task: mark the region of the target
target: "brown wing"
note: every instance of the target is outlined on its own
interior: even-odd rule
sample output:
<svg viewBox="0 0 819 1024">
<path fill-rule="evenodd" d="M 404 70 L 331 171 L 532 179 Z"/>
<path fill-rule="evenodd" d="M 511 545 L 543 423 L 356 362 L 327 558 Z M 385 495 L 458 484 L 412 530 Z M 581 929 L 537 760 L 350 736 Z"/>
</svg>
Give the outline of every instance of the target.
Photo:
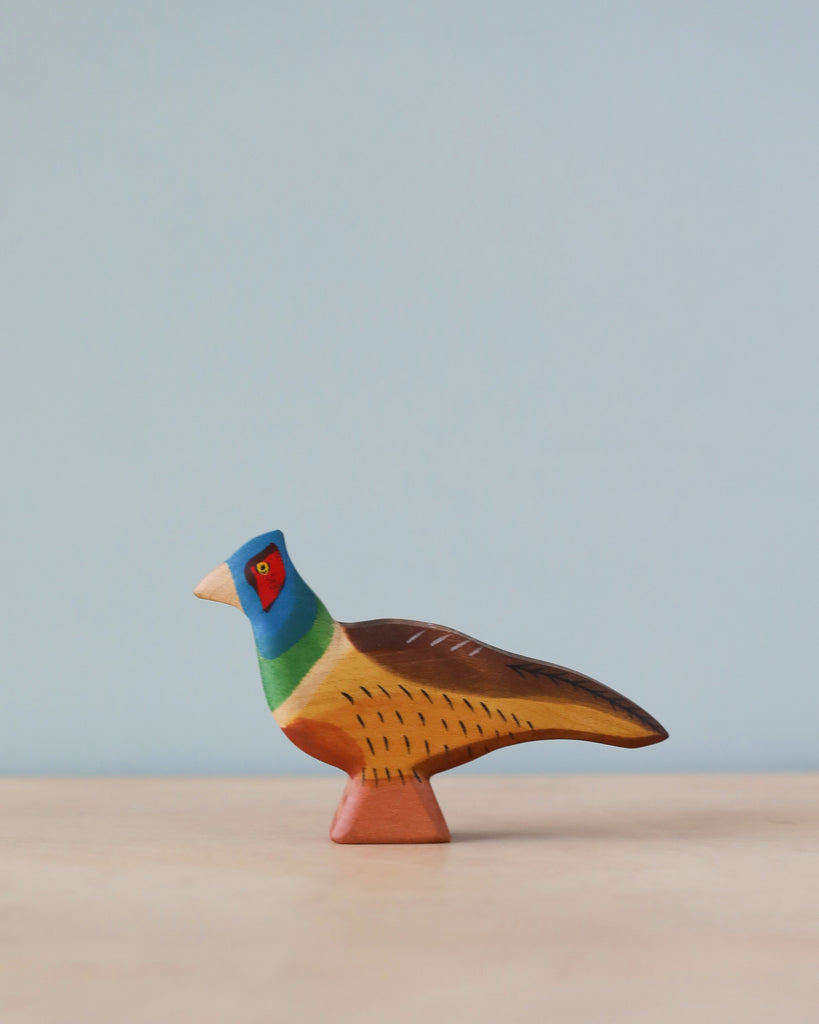
<svg viewBox="0 0 819 1024">
<path fill-rule="evenodd" d="M 343 625 L 348 637 L 356 649 L 385 670 L 420 688 L 426 686 L 460 695 L 471 695 L 488 701 L 509 699 L 518 701 L 556 704 L 565 703 L 607 711 L 612 718 L 630 720 L 637 728 L 642 745 L 666 738 L 667 732 L 654 718 L 632 701 L 592 678 L 558 665 L 519 656 L 485 644 L 461 633 L 435 624 L 407 620 L 383 619 Z"/>
</svg>

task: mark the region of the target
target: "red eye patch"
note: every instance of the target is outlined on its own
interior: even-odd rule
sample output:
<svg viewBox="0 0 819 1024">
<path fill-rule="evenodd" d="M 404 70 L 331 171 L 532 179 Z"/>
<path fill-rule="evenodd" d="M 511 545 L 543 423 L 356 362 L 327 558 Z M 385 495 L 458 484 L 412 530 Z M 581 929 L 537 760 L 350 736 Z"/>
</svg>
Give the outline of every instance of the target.
<svg viewBox="0 0 819 1024">
<path fill-rule="evenodd" d="M 269 611 L 279 594 L 285 582 L 286 574 L 284 563 L 276 544 L 271 544 L 258 554 L 247 561 L 245 568 L 245 578 L 254 589 L 259 597 L 263 611 Z"/>
</svg>

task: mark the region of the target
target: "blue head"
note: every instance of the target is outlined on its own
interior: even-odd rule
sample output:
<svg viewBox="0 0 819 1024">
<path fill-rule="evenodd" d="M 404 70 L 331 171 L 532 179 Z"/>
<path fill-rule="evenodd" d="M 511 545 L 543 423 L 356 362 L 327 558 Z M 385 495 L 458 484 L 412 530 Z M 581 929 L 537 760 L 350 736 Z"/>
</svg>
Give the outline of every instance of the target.
<svg viewBox="0 0 819 1024">
<path fill-rule="evenodd" d="M 321 603 L 296 570 L 288 554 L 282 532 L 277 530 L 257 536 L 242 546 L 198 585 L 194 593 L 200 597 L 232 604 L 242 609 L 251 621 L 258 652 L 265 659 L 276 659 L 307 634 L 316 619 Z"/>
</svg>

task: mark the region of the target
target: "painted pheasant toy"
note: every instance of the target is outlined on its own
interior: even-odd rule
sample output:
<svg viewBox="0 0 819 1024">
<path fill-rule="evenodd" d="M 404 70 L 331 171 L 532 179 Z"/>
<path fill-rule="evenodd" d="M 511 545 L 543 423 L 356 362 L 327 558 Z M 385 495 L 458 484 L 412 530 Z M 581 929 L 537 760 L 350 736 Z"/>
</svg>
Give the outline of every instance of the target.
<svg viewBox="0 0 819 1024">
<path fill-rule="evenodd" d="M 449 831 L 430 784 L 431 776 L 499 748 L 529 740 L 571 738 L 635 748 L 664 740 L 668 734 L 653 717 L 617 692 L 588 677 L 559 666 L 501 651 L 444 626 L 392 618 L 344 624 L 335 620 L 293 567 L 280 530 L 250 540 L 200 582 L 194 592 L 198 597 L 234 605 L 248 615 L 253 629 L 264 690 L 273 715 L 289 739 L 305 752 L 348 773 L 348 782 L 331 826 L 330 837 L 338 843 L 401 843 L 448 842 Z"/>
</svg>

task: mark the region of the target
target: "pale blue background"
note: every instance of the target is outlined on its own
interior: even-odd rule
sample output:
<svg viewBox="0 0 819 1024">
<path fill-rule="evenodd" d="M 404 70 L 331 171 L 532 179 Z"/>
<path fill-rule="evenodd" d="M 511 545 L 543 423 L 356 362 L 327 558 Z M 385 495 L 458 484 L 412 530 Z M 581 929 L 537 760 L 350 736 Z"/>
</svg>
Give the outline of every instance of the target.
<svg viewBox="0 0 819 1024">
<path fill-rule="evenodd" d="M 298 568 L 338 618 L 419 617 L 462 629 L 489 643 L 587 671 L 639 701 L 671 730 L 668 743 L 636 752 L 579 743 L 533 744 L 492 755 L 466 770 L 597 771 L 804 769 L 817 767 L 817 402 L 819 318 L 819 7 L 814 3 L 351 3 L 26 3 L 3 4 L 0 59 L 2 131 L 3 537 L 4 561 L 0 770 L 10 773 L 250 773 L 328 771 L 288 744 L 266 712 L 248 624 L 233 609 L 194 600 L 197 579 L 255 533 L 281 527 Z"/>
</svg>

